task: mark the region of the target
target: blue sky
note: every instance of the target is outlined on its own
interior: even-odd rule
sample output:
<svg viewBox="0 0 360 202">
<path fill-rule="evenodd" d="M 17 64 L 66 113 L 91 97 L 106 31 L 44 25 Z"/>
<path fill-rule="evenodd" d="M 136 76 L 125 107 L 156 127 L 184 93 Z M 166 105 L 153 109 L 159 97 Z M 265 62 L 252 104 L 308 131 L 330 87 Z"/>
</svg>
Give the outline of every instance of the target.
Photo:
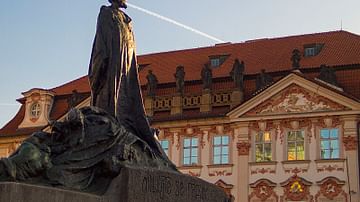
<svg viewBox="0 0 360 202">
<path fill-rule="evenodd" d="M 22 97 L 21 93 L 35 87 L 44 88 L 51 88 L 77 78 L 86 74 L 95 30 L 97 16 L 101 5 L 107 4 L 107 0 L 64 0 L 60 1 L 38 0 L 26 0 L 8 1 L 2 0 L 0 4 L 0 106 L 0 127 L 13 117 L 19 108 L 16 99 Z M 130 0 L 129 2 L 140 7 L 147 9 L 177 21 L 228 42 L 239 42 L 251 39 L 276 37 L 339 30 L 342 22 L 342 28 L 356 34 L 360 34 L 360 23 L 359 0 L 305 0 L 301 1 L 279 0 L 253 0 L 249 1 L 235 0 L 216 1 L 212 0 L 185 0 L 181 1 L 167 0 Z M 196 47 L 214 45 L 215 41 L 209 39 L 134 9 L 130 8 L 126 11 L 133 19 L 138 54 L 142 54 Z"/>
</svg>

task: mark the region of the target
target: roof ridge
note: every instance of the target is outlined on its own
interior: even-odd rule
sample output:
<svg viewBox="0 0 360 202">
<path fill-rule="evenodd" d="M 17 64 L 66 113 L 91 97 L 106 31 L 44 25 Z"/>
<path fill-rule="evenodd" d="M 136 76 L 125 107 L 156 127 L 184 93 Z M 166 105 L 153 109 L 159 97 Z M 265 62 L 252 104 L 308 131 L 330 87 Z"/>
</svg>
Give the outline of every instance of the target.
<svg viewBox="0 0 360 202">
<path fill-rule="evenodd" d="M 217 46 L 217 44 L 207 46 L 191 48 L 182 49 L 174 50 L 169 50 L 167 51 L 150 53 L 138 55 L 138 57 L 145 57 L 162 54 L 169 54 L 181 52 L 190 51 L 195 51 L 205 49 L 220 47 L 233 46 L 234 46 L 247 43 L 255 42 L 269 40 L 277 40 L 293 38 L 308 36 L 323 35 L 333 34 L 338 33 L 343 33 L 350 34 L 357 37 L 360 37 L 360 35 L 344 30 L 331 30 L 333 31 L 328 31 L 311 33 L 307 33 L 295 35 L 290 35 L 278 37 L 268 37 L 253 39 L 232 43 L 233 42 L 221 43 L 221 46 Z"/>
</svg>

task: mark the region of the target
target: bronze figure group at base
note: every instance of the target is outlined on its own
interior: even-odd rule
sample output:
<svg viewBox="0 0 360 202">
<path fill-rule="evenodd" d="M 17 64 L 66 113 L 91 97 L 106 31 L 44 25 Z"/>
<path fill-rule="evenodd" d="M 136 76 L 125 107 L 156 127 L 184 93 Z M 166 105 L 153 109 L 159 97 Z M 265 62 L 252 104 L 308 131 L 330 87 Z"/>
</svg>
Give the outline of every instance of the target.
<svg viewBox="0 0 360 202">
<path fill-rule="evenodd" d="M 126 8 L 126 0 L 109 0 L 112 6 L 103 6 L 100 11 L 93 47 L 89 69 L 89 80 L 92 94 L 91 107 L 70 110 L 65 121 L 51 123 L 52 129 L 50 133 L 38 132 L 26 139 L 14 153 L 8 157 L 0 160 L 0 181 L 17 181 L 58 187 L 100 194 L 104 192 L 113 178 L 119 174 L 124 166 L 135 167 L 152 168 L 174 172 L 178 172 L 175 165 L 169 160 L 154 136 L 154 131 L 150 126 L 145 114 L 138 75 L 138 66 L 135 51 L 135 42 L 131 24 L 131 18 L 120 9 Z"/>
</svg>

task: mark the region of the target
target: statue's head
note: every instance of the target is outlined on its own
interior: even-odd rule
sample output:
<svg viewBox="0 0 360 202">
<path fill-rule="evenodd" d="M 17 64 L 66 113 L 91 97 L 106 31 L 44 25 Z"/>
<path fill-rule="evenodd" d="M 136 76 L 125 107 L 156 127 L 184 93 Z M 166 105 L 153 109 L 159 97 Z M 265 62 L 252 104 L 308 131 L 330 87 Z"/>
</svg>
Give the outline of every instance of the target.
<svg viewBox="0 0 360 202">
<path fill-rule="evenodd" d="M 128 1 L 126 0 L 108 0 L 112 5 L 117 7 L 120 8 L 127 8 L 126 2 Z"/>
</svg>

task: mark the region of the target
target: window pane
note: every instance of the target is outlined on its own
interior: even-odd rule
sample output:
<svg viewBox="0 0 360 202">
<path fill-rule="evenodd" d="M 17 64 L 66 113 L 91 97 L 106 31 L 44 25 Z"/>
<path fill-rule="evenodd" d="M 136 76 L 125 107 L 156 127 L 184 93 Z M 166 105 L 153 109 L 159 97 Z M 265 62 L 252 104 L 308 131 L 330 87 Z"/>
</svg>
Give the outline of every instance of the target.
<svg viewBox="0 0 360 202">
<path fill-rule="evenodd" d="M 222 136 L 222 144 L 224 145 L 228 145 L 229 143 L 229 137 L 227 136 Z"/>
<path fill-rule="evenodd" d="M 220 163 L 225 164 L 229 163 L 229 159 L 227 155 L 223 156 L 222 157 L 222 162 Z"/>
<path fill-rule="evenodd" d="M 191 139 L 188 138 L 184 139 L 184 147 L 190 147 L 190 140 Z"/>
<path fill-rule="evenodd" d="M 198 144 L 198 138 L 192 138 L 192 146 L 197 146 Z"/>
<path fill-rule="evenodd" d="M 264 160 L 266 161 L 270 161 L 272 159 L 271 144 L 264 144 Z"/>
<path fill-rule="evenodd" d="M 160 142 L 163 149 L 167 149 L 169 146 L 169 141 L 167 140 L 161 140 Z"/>
<path fill-rule="evenodd" d="M 330 138 L 335 139 L 339 138 L 338 137 L 338 129 L 332 129 L 331 131 Z"/>
<path fill-rule="evenodd" d="M 214 155 L 220 155 L 221 153 L 221 147 L 214 147 Z"/>
<path fill-rule="evenodd" d="M 321 133 L 321 137 L 322 139 L 326 139 L 329 138 L 329 130 L 327 129 L 323 129 L 319 132 Z"/>
<path fill-rule="evenodd" d="M 255 150 L 256 158 L 256 162 L 262 161 L 263 160 L 262 156 L 263 152 L 263 148 L 262 144 L 256 144 L 255 148 L 256 152 Z"/>
<path fill-rule="evenodd" d="M 321 154 L 322 159 L 330 159 L 330 150 L 323 150 L 322 149 Z"/>
<path fill-rule="evenodd" d="M 339 141 L 337 140 L 331 140 L 331 144 L 330 142 L 331 146 L 331 148 L 334 149 L 338 149 L 339 147 Z"/>
<path fill-rule="evenodd" d="M 294 132 L 289 132 L 288 135 L 288 141 L 295 141 L 296 139 L 296 133 Z"/>
<path fill-rule="evenodd" d="M 184 149 L 184 158 L 187 157 L 191 156 L 190 155 L 190 149 Z"/>
<path fill-rule="evenodd" d="M 214 164 L 220 164 L 221 163 L 220 160 L 220 156 L 214 156 L 214 160 L 213 158 L 214 162 Z"/>
<path fill-rule="evenodd" d="M 297 138 L 296 136 L 297 141 L 303 141 L 304 139 L 304 132 L 302 131 L 297 131 Z"/>
<path fill-rule="evenodd" d="M 184 163 L 185 165 L 189 165 L 190 163 L 190 158 L 188 157 L 184 157 Z"/>
<path fill-rule="evenodd" d="M 304 153 L 304 144 L 303 142 L 299 142 L 297 145 L 297 160 L 303 160 L 305 159 L 304 156 L 305 158 Z"/>
<path fill-rule="evenodd" d="M 270 142 L 271 140 L 270 133 L 269 132 L 265 132 L 264 135 L 264 142 Z"/>
<path fill-rule="evenodd" d="M 321 149 L 330 149 L 330 144 L 328 140 L 322 140 L 321 143 Z"/>
<path fill-rule="evenodd" d="M 221 145 L 221 136 L 217 136 L 215 137 L 214 138 L 214 145 Z"/>
<path fill-rule="evenodd" d="M 256 135 L 256 142 L 263 142 L 263 134 L 264 133 L 260 132 Z"/>
<path fill-rule="evenodd" d="M 331 154 L 331 158 L 334 158 L 332 159 L 336 158 L 340 158 L 339 154 L 339 150 L 337 149 L 333 150 L 332 150 Z"/>
<path fill-rule="evenodd" d="M 197 157 L 198 156 L 198 152 L 197 148 L 193 148 L 191 151 L 191 155 L 194 157 L 195 155 Z"/>
<path fill-rule="evenodd" d="M 191 157 L 191 164 L 197 164 L 197 157 Z"/>
<path fill-rule="evenodd" d="M 229 153 L 228 150 L 228 146 L 224 146 L 223 148 L 222 146 L 222 154 L 227 155 Z"/>
<path fill-rule="evenodd" d="M 288 160 L 296 160 L 296 152 L 295 143 L 291 142 L 289 142 L 288 145 Z"/>
</svg>

